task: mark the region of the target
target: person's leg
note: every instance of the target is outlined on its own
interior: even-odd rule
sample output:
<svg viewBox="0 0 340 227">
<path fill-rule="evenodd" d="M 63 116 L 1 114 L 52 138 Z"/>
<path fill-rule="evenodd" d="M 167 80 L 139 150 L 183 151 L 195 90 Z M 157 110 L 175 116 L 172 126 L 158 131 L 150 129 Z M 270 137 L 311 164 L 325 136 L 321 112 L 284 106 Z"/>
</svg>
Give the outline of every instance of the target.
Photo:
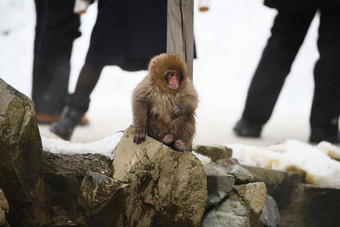
<svg viewBox="0 0 340 227">
<path fill-rule="evenodd" d="M 310 142 L 320 142 L 324 140 L 331 142 L 340 143 L 339 134 L 339 127 L 338 123 L 339 119 L 340 98 L 339 94 L 340 90 L 340 8 L 333 8 L 331 9 L 320 9 L 320 21 L 318 43 L 318 48 L 320 57 L 315 66 L 314 73 L 314 78 L 315 84 L 313 101 L 312 105 L 310 121 L 311 127 L 311 131 Z"/>
<path fill-rule="evenodd" d="M 32 90 L 32 98 L 35 103 L 38 114 L 56 115 L 60 114 L 65 103 L 65 98 L 68 93 L 68 89 L 70 69 L 70 58 L 72 50 L 73 41 L 80 36 L 79 28 L 80 24 L 79 16 L 73 13 L 74 0 L 35 0 L 37 13 L 37 20 L 34 47 L 33 79 Z"/>
<path fill-rule="evenodd" d="M 85 63 L 81 70 L 76 86 L 74 93 L 75 95 L 86 96 L 90 96 L 98 81 L 101 73 L 104 66 L 89 63 Z"/>
<path fill-rule="evenodd" d="M 69 140 L 74 130 L 74 129 L 88 109 L 90 101 L 90 95 L 95 87 L 97 83 L 101 73 L 103 66 L 85 63 L 80 73 L 77 83 L 75 91 L 73 94 L 69 95 L 66 101 L 66 105 L 63 110 L 62 114 L 61 119 L 55 122 L 51 125 L 50 130 L 65 140 Z"/>
<path fill-rule="evenodd" d="M 309 10 L 307 11 L 279 11 L 275 19 L 271 32 L 272 33 L 263 52 L 258 66 L 252 79 L 248 92 L 244 111 L 241 119 L 234 128 L 237 135 L 247 137 L 259 137 L 263 126 L 267 122 L 271 115 L 283 85 L 286 77 L 289 73 L 293 62 L 304 39 L 313 18 L 317 10 Z"/>
</svg>

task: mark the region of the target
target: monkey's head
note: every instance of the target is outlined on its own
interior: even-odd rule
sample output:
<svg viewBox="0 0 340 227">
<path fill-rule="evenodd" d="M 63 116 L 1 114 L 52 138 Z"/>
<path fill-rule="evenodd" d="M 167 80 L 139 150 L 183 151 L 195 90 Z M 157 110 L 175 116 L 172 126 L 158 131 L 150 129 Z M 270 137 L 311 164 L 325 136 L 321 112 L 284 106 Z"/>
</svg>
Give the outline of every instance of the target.
<svg viewBox="0 0 340 227">
<path fill-rule="evenodd" d="M 185 61 L 177 54 L 161 54 L 152 58 L 149 64 L 149 70 L 151 74 L 152 78 L 157 85 L 162 91 L 173 92 L 177 92 L 181 90 L 185 86 L 187 78 L 187 69 Z"/>
</svg>

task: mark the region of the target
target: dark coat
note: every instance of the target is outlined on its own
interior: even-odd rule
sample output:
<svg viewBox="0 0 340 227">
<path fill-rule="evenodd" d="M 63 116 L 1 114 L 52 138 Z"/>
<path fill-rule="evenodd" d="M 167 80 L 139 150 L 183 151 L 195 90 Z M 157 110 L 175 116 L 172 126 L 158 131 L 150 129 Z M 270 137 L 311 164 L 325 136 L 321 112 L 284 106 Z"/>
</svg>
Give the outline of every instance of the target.
<svg viewBox="0 0 340 227">
<path fill-rule="evenodd" d="M 152 57 L 161 53 L 166 52 L 167 13 L 167 0 L 102 0 L 98 0 L 98 12 L 97 19 L 91 37 L 90 46 L 86 58 L 86 62 L 94 64 L 105 65 L 117 65 L 126 70 L 131 71 L 147 69 L 147 63 Z"/>
<path fill-rule="evenodd" d="M 264 0 L 264 4 L 269 7 L 274 8 L 281 10 L 304 10 L 315 9 L 333 7 L 340 7 L 340 0 Z"/>
</svg>

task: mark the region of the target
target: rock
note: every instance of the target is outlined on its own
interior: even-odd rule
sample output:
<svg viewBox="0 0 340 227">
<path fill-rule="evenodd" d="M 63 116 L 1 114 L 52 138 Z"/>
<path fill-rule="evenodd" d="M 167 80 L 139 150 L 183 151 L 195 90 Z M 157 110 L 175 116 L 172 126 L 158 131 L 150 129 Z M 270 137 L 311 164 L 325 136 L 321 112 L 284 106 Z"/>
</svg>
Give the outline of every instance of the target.
<svg viewBox="0 0 340 227">
<path fill-rule="evenodd" d="M 246 166 L 242 166 L 249 170 L 253 174 L 255 182 L 264 182 L 266 185 L 267 193 L 273 197 L 278 204 L 279 210 L 283 210 L 290 206 L 291 203 L 294 202 L 296 190 L 301 182 L 298 174 L 293 172 L 279 171 L 275 170 L 256 167 Z"/>
<path fill-rule="evenodd" d="M 5 194 L 9 204 L 10 211 L 7 217 L 10 225 L 17 226 L 22 226 L 43 225 L 49 222 L 50 217 L 45 206 L 45 193 L 42 178 L 42 148 L 40 136 L 36 120 L 36 116 L 34 108 L 34 104 L 30 99 L 13 88 L 0 79 L 0 166 L 0 184 Z"/>
<path fill-rule="evenodd" d="M 218 206 L 207 214 L 202 222 L 202 227 L 226 227 L 226 226 L 230 227 L 251 226 L 253 227 L 255 225 L 251 225 L 250 217 L 251 213 L 251 209 L 246 205 L 238 200 L 234 198 L 229 198 L 223 202 Z"/>
<path fill-rule="evenodd" d="M 5 214 L 8 214 L 9 210 L 9 206 L 5 196 L 1 188 L 0 189 L 0 226 L 6 227 L 9 226 L 6 220 L 6 218 Z"/>
<path fill-rule="evenodd" d="M 46 189 L 48 192 L 48 201 L 52 201 L 48 205 L 49 209 L 53 209 L 53 207 L 59 207 L 58 210 L 64 209 L 68 214 L 64 216 L 69 220 L 76 221 L 79 217 L 78 211 L 77 209 L 81 183 L 87 172 L 89 170 L 96 172 L 103 173 L 107 176 L 112 176 L 112 160 L 104 155 L 98 154 L 59 154 L 43 151 L 43 156 L 44 170 L 43 175 Z M 54 217 L 55 221 L 60 217 Z M 62 221 L 58 221 L 59 224 Z M 52 223 L 56 225 L 56 222 Z"/>
<path fill-rule="evenodd" d="M 299 226 L 319 227 L 320 226 L 340 226 L 340 189 L 332 188 L 323 188 L 305 184 L 301 184 L 296 194 L 294 202 L 292 202 L 290 210 L 286 210 L 285 215 L 282 220 L 283 226 L 292 226 L 290 222 L 289 218 L 295 215 L 297 222 L 295 223 L 303 224 Z"/>
<path fill-rule="evenodd" d="M 266 183 L 267 193 L 273 197 L 277 204 L 278 208 L 280 212 L 280 226 L 288 226 L 286 227 L 295 226 L 305 226 L 300 218 L 301 214 L 301 205 L 303 202 L 303 191 L 301 188 L 301 181 L 298 174 L 293 172 L 279 171 L 270 169 L 255 167 L 247 166 L 243 166 L 251 172 L 254 176 L 254 181 L 258 181 Z"/>
<path fill-rule="evenodd" d="M 70 220 L 69 215 L 68 217 L 68 212 L 62 207 L 58 205 L 54 205 L 56 206 L 52 206 L 52 211 L 51 209 L 52 215 L 52 221 L 53 225 L 51 226 L 65 226 L 63 227 L 70 226 L 77 226 L 77 223 L 74 222 Z"/>
<path fill-rule="evenodd" d="M 129 186 L 129 184 L 125 184 L 116 179 L 111 178 L 101 174 L 93 172 L 89 170 L 84 178 L 80 189 L 81 193 L 80 196 L 79 203 L 82 208 L 84 212 L 86 217 L 92 218 L 99 214 L 103 217 L 103 211 L 108 209 L 111 213 L 114 210 L 111 203 L 115 203 L 118 198 L 114 198 L 117 193 L 122 189 Z M 109 226 L 110 224 L 109 220 L 112 215 L 110 214 L 106 218 L 107 222 L 105 226 Z M 91 226 L 99 226 L 92 222 Z"/>
<path fill-rule="evenodd" d="M 256 167 L 244 166 L 246 168 L 251 172 L 252 172 L 255 178 L 254 181 L 261 181 L 265 183 L 267 187 L 267 193 L 275 199 L 280 213 L 280 227 L 301 226 L 309 226 L 313 227 L 324 226 L 340 226 L 340 189 L 332 188 L 322 188 L 302 183 L 297 173 L 267 169 L 264 169 Z"/>
<path fill-rule="evenodd" d="M 236 184 L 243 184 L 251 182 L 253 182 L 254 178 L 253 174 L 247 170 L 247 169 L 240 165 L 240 164 L 237 159 L 233 158 L 229 158 L 225 159 L 221 159 L 217 161 L 217 165 L 218 164 L 223 167 L 224 167 L 226 172 L 235 177 L 235 180 Z"/>
<path fill-rule="evenodd" d="M 232 150 L 229 148 L 225 146 L 209 146 L 195 145 L 194 147 L 193 145 L 193 150 L 198 153 L 208 157 L 213 161 L 215 162 L 220 159 L 232 158 Z"/>
<path fill-rule="evenodd" d="M 235 191 L 242 199 L 252 210 L 256 215 L 260 215 L 265 203 L 267 190 L 266 192 L 266 185 L 262 182 L 257 182 L 255 183 L 251 183 L 238 186 L 234 186 Z"/>
<path fill-rule="evenodd" d="M 212 164 L 204 164 L 204 169 L 206 173 L 207 177 L 207 184 L 208 196 L 206 204 L 206 212 L 212 207 L 218 205 L 221 201 L 225 199 L 225 198 L 232 189 L 235 183 L 235 180 L 233 176 L 225 173 L 225 172 L 218 169 Z"/>
<path fill-rule="evenodd" d="M 199 226 L 201 221 L 207 197 L 207 187 L 206 176 L 201 162 L 190 152 L 177 152 L 150 137 L 140 145 L 133 144 L 133 129 L 129 127 L 114 152 L 114 158 L 113 165 L 114 171 L 113 178 L 131 184 L 126 194 L 122 196 L 118 203 L 124 204 L 125 226 Z"/>
<path fill-rule="evenodd" d="M 266 198 L 264 207 L 260 216 L 260 221 L 265 224 L 263 225 L 266 227 L 278 227 L 280 224 L 280 214 L 277 205 L 275 201 L 271 196 L 267 195 Z"/>
</svg>

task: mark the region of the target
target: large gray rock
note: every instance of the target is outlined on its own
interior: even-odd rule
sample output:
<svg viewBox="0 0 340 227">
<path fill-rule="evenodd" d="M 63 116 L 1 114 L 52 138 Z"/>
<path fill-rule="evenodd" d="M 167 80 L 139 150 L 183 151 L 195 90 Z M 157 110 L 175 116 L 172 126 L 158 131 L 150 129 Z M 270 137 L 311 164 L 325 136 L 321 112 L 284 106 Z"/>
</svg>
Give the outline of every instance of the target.
<svg viewBox="0 0 340 227">
<path fill-rule="evenodd" d="M 207 184 L 208 196 L 206 204 L 206 212 L 210 210 L 213 207 L 217 205 L 223 200 L 224 200 L 230 191 L 232 190 L 235 183 L 235 180 L 233 176 L 228 174 L 224 171 L 220 169 L 215 164 L 209 163 L 211 164 L 204 164 L 204 169 L 206 173 L 207 177 Z"/>
<path fill-rule="evenodd" d="M 263 225 L 266 227 L 278 227 L 280 224 L 280 214 L 277 205 L 275 201 L 271 196 L 267 195 L 266 198 L 264 207 L 260 216 L 260 221 L 265 224 Z"/>
<path fill-rule="evenodd" d="M 295 198 L 290 205 L 290 209 L 286 209 L 281 212 L 281 218 L 283 219 L 280 226 L 292 226 L 291 219 L 295 220 L 295 223 L 299 226 L 321 227 L 324 226 L 340 226 L 340 189 L 330 188 L 323 188 L 305 184 L 300 184 L 295 194 Z"/>
<path fill-rule="evenodd" d="M 33 103 L 30 99 L 13 88 L 0 79 L 0 167 L 0 185 L 4 192 L 9 203 L 10 211 L 7 217 L 10 225 L 18 226 L 42 225 L 49 222 L 49 215 L 45 206 L 45 194 L 42 176 L 42 148 L 40 136 L 36 121 L 36 117 Z"/>
<path fill-rule="evenodd" d="M 251 226 L 249 217 L 251 212 L 250 208 L 243 203 L 236 199 L 232 198 L 229 198 L 223 202 L 217 207 L 213 210 L 208 213 L 204 218 L 202 225 L 204 227 L 232 227 Z"/>
<path fill-rule="evenodd" d="M 212 209 L 209 210 L 204 217 L 202 224 L 202 226 L 207 227 L 211 227 L 228 226 L 233 227 L 248 226 L 255 227 L 259 226 L 259 227 L 264 225 L 260 220 L 259 217 L 264 207 L 266 195 L 266 191 L 265 184 L 260 182 L 234 186 L 233 190 L 228 193 L 228 197 L 218 205 Z"/>
<path fill-rule="evenodd" d="M 59 154 L 43 151 L 43 156 L 44 170 L 43 175 L 46 189 L 48 193 L 48 209 L 56 212 L 52 212 L 53 218 L 51 224 L 58 225 L 61 223 L 67 223 L 71 221 L 79 223 L 86 223 L 86 220 L 82 219 L 81 215 L 78 211 L 78 199 L 81 193 L 80 189 L 83 179 L 88 171 L 89 170 L 102 174 L 104 176 L 112 176 L 112 160 L 104 155 L 98 154 Z"/>
<path fill-rule="evenodd" d="M 5 227 L 9 226 L 6 220 L 5 214 L 8 214 L 9 210 L 9 206 L 5 196 L 1 188 L 0 189 L 0 226 Z"/>
<path fill-rule="evenodd" d="M 88 226 L 124 226 L 123 216 L 124 212 L 122 208 L 122 204 L 119 203 L 120 197 L 126 192 L 125 188 L 129 187 L 129 184 L 125 184 L 116 179 L 111 178 L 101 174 L 93 172 L 89 170 L 84 178 L 80 189 L 81 193 L 79 200 L 79 203 L 86 218 Z"/>
<path fill-rule="evenodd" d="M 255 182 L 264 182 L 266 185 L 267 193 L 273 197 L 278 204 L 279 210 L 283 210 L 287 208 L 290 208 L 290 204 L 294 202 L 295 196 L 296 191 L 300 184 L 301 180 L 298 174 L 293 172 L 279 171 L 275 170 L 256 167 L 246 166 L 242 166 L 247 169 L 253 174 Z"/>
<path fill-rule="evenodd" d="M 207 197 L 207 187 L 206 176 L 201 162 L 191 152 L 177 152 L 159 142 L 149 138 L 140 145 L 133 144 L 133 129 L 129 128 L 115 150 L 113 165 L 114 171 L 113 178 L 130 184 L 127 194 L 121 198 L 119 202 L 123 204 L 125 215 L 125 226 L 199 226 L 201 221 Z"/>
<path fill-rule="evenodd" d="M 280 226 L 284 227 L 297 226 L 310 226 L 314 227 L 329 226 L 340 226 L 340 189 L 332 188 L 322 188 L 302 183 L 297 173 L 260 168 L 256 167 L 244 166 L 246 168 L 253 174 L 255 178 L 254 181 L 260 181 L 265 183 L 267 188 L 267 193 L 273 197 L 277 204 L 280 214 Z"/>
<path fill-rule="evenodd" d="M 252 211 L 250 207 L 246 205 L 244 201 L 238 195 L 232 191 L 230 193 L 228 198 L 221 203 L 215 208 L 208 212 L 204 217 L 202 224 L 203 227 L 226 227 L 224 226 L 233 227 L 261 227 L 265 225 L 260 221 L 258 216 Z"/>
</svg>

